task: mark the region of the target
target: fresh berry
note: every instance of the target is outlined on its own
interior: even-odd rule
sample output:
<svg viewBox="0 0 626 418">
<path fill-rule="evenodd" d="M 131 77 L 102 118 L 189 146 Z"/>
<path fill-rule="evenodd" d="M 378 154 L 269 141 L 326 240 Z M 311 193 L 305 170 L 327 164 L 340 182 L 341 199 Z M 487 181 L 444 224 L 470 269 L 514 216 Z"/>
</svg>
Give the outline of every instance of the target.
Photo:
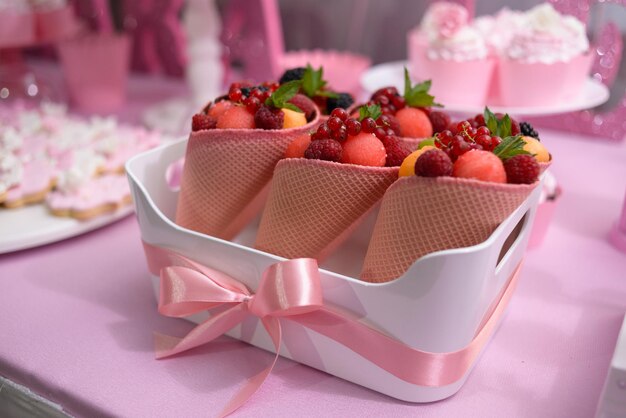
<svg viewBox="0 0 626 418">
<path fill-rule="evenodd" d="M 504 170 L 505 168 L 508 183 L 519 184 L 531 184 L 537 181 L 540 171 L 539 165 L 533 156 L 526 154 L 522 154 L 520 155 L 516 155 L 504 161 Z"/>
<path fill-rule="evenodd" d="M 208 115 L 200 113 L 202 114 L 195 114 L 192 119 L 192 131 L 196 131 L 212 129 L 216 128 L 217 123 L 216 119 Z"/>
<path fill-rule="evenodd" d="M 367 117 L 361 121 L 362 129 L 363 132 L 368 133 L 373 133 L 377 127 L 377 124 L 375 120 L 369 117 Z"/>
<path fill-rule="evenodd" d="M 299 136 L 292 141 L 288 146 L 285 152 L 285 158 L 303 158 L 306 150 L 311 142 L 311 136 L 307 134 L 302 134 L 304 135 Z"/>
<path fill-rule="evenodd" d="M 304 113 L 294 111 L 289 109 L 284 108 L 279 110 L 283 113 L 283 129 L 293 128 L 305 125 L 307 121 Z"/>
<path fill-rule="evenodd" d="M 474 117 L 474 121 L 476 122 L 479 127 L 484 126 L 485 126 L 485 119 L 483 114 L 479 114 Z"/>
<path fill-rule="evenodd" d="M 262 129 L 270 130 L 275 129 L 282 129 L 284 124 L 285 118 L 285 114 L 279 109 L 271 108 L 267 106 L 263 105 L 257 111 L 254 116 L 254 121 L 257 128 Z"/>
<path fill-rule="evenodd" d="M 298 68 L 294 68 L 286 70 L 280 78 L 279 81 L 280 85 L 290 81 L 303 79 L 302 78 L 306 70 L 306 68 L 302 67 L 296 67 Z"/>
<path fill-rule="evenodd" d="M 391 99 L 391 103 L 398 111 L 406 106 L 406 102 L 404 97 L 397 95 L 398 96 L 393 96 Z"/>
<path fill-rule="evenodd" d="M 400 166 L 406 157 L 411 154 L 411 150 L 402 142 L 394 135 L 386 135 L 382 140 L 383 145 L 385 148 L 387 156 L 385 165 L 388 167 L 393 167 Z"/>
<path fill-rule="evenodd" d="M 333 131 L 331 131 L 331 138 L 336 140 L 342 142 L 346 140 L 348 136 L 347 128 L 343 125 L 337 130 Z"/>
<path fill-rule="evenodd" d="M 260 108 L 261 104 L 261 102 L 258 97 L 251 96 L 243 100 L 243 104 L 246 108 L 251 114 L 255 114 L 258 109 Z"/>
<path fill-rule="evenodd" d="M 378 126 L 373 132 L 376 137 L 381 140 L 387 135 L 386 129 L 382 127 Z"/>
<path fill-rule="evenodd" d="M 405 137 L 422 138 L 432 136 L 433 132 L 431 123 L 427 115 L 420 109 L 410 107 L 406 107 L 398 111 L 395 116 L 399 123 L 401 136 Z"/>
<path fill-rule="evenodd" d="M 529 122 L 522 122 L 519 124 L 520 128 L 520 134 L 524 136 L 534 137 L 538 140 L 540 139 L 538 133 Z"/>
<path fill-rule="evenodd" d="M 454 137 L 455 135 L 449 130 L 445 130 L 441 132 L 436 134 L 435 137 L 436 138 L 435 145 L 439 144 L 444 146 L 448 146 Z"/>
<path fill-rule="evenodd" d="M 397 96 L 398 92 L 397 88 L 396 88 L 392 86 L 388 87 L 384 87 L 379 89 L 375 91 L 371 98 L 373 100 L 380 96 L 385 96 L 390 97 Z"/>
<path fill-rule="evenodd" d="M 434 133 L 437 133 L 446 130 L 451 121 L 450 117 L 447 113 L 439 111 L 430 111 L 429 118 L 431 122 L 432 128 Z"/>
<path fill-rule="evenodd" d="M 327 123 L 321 123 L 323 124 L 319 125 L 317 131 L 316 130 L 317 138 L 315 139 L 323 139 L 330 138 L 330 136 L 332 132 L 330 128 L 328 127 Z"/>
<path fill-rule="evenodd" d="M 309 98 L 305 95 L 301 94 L 297 94 L 292 98 L 288 102 L 294 105 L 303 111 L 307 120 L 311 120 L 316 112 L 316 106 L 314 102 Z"/>
<path fill-rule="evenodd" d="M 514 119 L 511 118 L 511 134 L 512 136 L 519 135 L 521 131 L 519 123 Z"/>
<path fill-rule="evenodd" d="M 382 142 L 372 134 L 363 132 L 358 135 L 347 139 L 343 145 L 343 151 L 342 162 L 344 163 L 361 165 L 366 166 L 376 166 L 380 167 L 385 166 L 386 160 L 386 151 Z"/>
<path fill-rule="evenodd" d="M 479 126 L 477 129 L 476 134 L 477 136 L 484 135 L 490 136 L 491 134 L 490 129 L 485 126 Z"/>
<path fill-rule="evenodd" d="M 426 146 L 413 152 L 406 157 L 401 164 L 399 172 L 399 176 L 402 177 L 407 176 L 411 176 L 415 175 L 415 164 L 417 160 L 422 154 L 431 149 L 436 149 L 432 146 Z"/>
<path fill-rule="evenodd" d="M 228 95 L 229 100 L 233 102 L 238 102 L 242 99 L 243 95 L 242 90 L 238 88 L 231 88 Z"/>
<path fill-rule="evenodd" d="M 344 109 L 339 107 L 332 110 L 330 114 L 331 117 L 335 117 L 339 118 L 342 122 L 344 122 L 348 119 L 349 115 L 347 111 Z"/>
<path fill-rule="evenodd" d="M 453 161 L 456 161 L 456 159 L 467 152 L 471 150 L 470 144 L 464 140 L 463 136 L 457 135 L 454 136 L 449 145 L 450 151 L 451 151 L 450 156 Z"/>
<path fill-rule="evenodd" d="M 400 125 L 396 117 L 392 115 L 381 115 L 377 120 L 377 124 L 380 126 L 387 127 L 391 128 L 394 132 L 395 135 L 400 135 L 401 129 L 400 130 Z"/>
<path fill-rule="evenodd" d="M 491 147 L 492 141 L 492 139 L 490 135 L 480 134 L 482 135 L 477 135 L 474 140 L 475 140 L 476 144 L 482 145 L 483 149 L 484 149 L 492 151 Z"/>
<path fill-rule="evenodd" d="M 337 93 L 339 97 L 335 98 L 329 97 L 326 101 L 326 110 L 330 113 L 333 109 L 339 108 L 348 109 L 354 102 L 353 96 L 348 93 Z"/>
<path fill-rule="evenodd" d="M 347 129 L 347 133 L 352 136 L 356 136 L 360 133 L 362 128 L 361 124 L 358 120 L 353 118 L 350 118 L 345 121 L 345 125 Z"/>
<path fill-rule="evenodd" d="M 535 156 L 537 161 L 546 163 L 550 161 L 551 158 L 549 153 L 545 146 L 538 140 L 535 138 L 527 136 L 522 137 L 526 144 L 525 144 L 523 149 Z"/>
<path fill-rule="evenodd" d="M 326 122 L 331 131 L 336 131 L 338 130 L 343 126 L 343 122 L 338 117 L 332 116 Z"/>
<path fill-rule="evenodd" d="M 219 129 L 255 129 L 255 116 L 248 112 L 245 107 L 236 105 L 227 110 L 218 118 L 216 127 Z"/>
<path fill-rule="evenodd" d="M 418 157 L 415 163 L 415 174 L 419 176 L 429 177 L 450 176 L 452 173 L 453 165 L 449 156 L 444 152 L 438 149 L 429 149 Z"/>
<path fill-rule="evenodd" d="M 454 164 L 452 173 L 454 177 L 469 178 L 490 182 L 499 183 L 506 183 L 506 173 L 502 162 L 499 157 L 491 152 L 482 150 L 472 150 L 460 156 Z"/>
<path fill-rule="evenodd" d="M 338 162 L 342 160 L 343 149 L 341 145 L 338 141 L 331 139 L 323 139 L 311 142 L 304 153 L 304 157 L 308 159 L 314 159 Z"/>
<path fill-rule="evenodd" d="M 208 115 L 216 119 L 218 119 L 226 110 L 230 109 L 233 105 L 232 101 L 226 100 L 221 100 L 212 105 L 208 110 Z"/>
</svg>

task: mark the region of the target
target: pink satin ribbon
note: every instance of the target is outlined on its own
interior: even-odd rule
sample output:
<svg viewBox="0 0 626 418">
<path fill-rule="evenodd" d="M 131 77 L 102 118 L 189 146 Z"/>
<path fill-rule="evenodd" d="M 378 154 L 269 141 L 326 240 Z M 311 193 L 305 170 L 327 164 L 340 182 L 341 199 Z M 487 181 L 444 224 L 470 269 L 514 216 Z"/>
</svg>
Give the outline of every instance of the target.
<svg viewBox="0 0 626 418">
<path fill-rule="evenodd" d="M 223 411 L 222 416 L 232 413 L 246 402 L 260 387 L 276 363 L 282 338 L 280 318 L 286 318 L 342 344 L 396 377 L 415 385 L 435 387 L 452 384 L 464 376 L 487 341 L 513 294 L 520 266 L 516 269 L 496 304 L 490 309 L 482 323 L 484 324 L 467 347 L 454 352 L 434 353 L 414 349 L 370 327 L 349 314 L 324 305 L 317 262 L 313 259 L 294 259 L 274 264 L 264 272 L 256 294 L 252 294 L 242 283 L 225 274 L 202 265 L 172 251 L 144 243 L 149 270 L 160 277 L 159 313 L 167 316 L 184 317 L 218 307 L 228 307 L 197 326 L 182 339 L 156 334 L 156 356 L 160 359 L 208 343 L 242 322 L 249 315 L 258 316 L 273 341 L 276 354 L 271 364 L 261 372 L 248 380 L 247 384 L 231 399 Z"/>
</svg>

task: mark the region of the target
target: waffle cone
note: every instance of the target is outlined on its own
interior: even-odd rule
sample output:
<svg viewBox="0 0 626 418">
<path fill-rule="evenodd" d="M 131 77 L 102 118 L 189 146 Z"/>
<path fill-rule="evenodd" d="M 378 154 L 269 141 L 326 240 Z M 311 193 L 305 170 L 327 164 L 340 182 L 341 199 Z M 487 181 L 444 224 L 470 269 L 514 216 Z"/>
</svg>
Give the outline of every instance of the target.
<svg viewBox="0 0 626 418">
<path fill-rule="evenodd" d="M 302 127 L 280 130 L 240 129 L 220 129 L 192 132 L 188 141 L 176 215 L 176 223 L 183 227 L 209 235 L 228 240 L 236 236 L 251 219 L 261 210 L 263 203 L 263 193 L 271 179 L 275 165 L 282 158 L 289 143 L 299 136 L 308 132 L 317 124 L 318 116 L 312 121 Z"/>
<path fill-rule="evenodd" d="M 368 167 L 317 160 L 297 159 L 285 159 L 278 163 L 274 172 L 270 194 L 264 210 L 255 245 L 257 249 L 288 258 L 307 257 L 321 259 L 349 235 L 349 231 L 357 225 L 359 220 L 381 199 L 387 189 L 398 177 L 398 167 Z"/>
<path fill-rule="evenodd" d="M 528 196 L 537 184 L 521 185 L 489 183 L 475 180 L 447 177 L 429 178 L 414 176 L 401 178 L 389 188 L 382 201 L 381 207 L 365 259 L 361 279 L 370 282 L 386 282 L 401 276 L 416 260 L 425 255 L 437 251 L 476 245 L 486 240 L 491 234 Z"/>
</svg>

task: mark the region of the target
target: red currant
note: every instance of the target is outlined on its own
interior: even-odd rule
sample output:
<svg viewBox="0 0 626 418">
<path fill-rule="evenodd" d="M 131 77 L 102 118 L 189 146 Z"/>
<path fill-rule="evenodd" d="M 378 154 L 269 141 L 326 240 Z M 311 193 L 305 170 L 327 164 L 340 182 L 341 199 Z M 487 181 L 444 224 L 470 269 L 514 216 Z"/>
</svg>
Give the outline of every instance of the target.
<svg viewBox="0 0 626 418">
<path fill-rule="evenodd" d="M 263 97 L 264 91 L 260 89 L 256 88 L 252 90 L 250 94 L 250 97 L 255 97 L 259 99 L 259 100 Z"/>
<path fill-rule="evenodd" d="M 316 132 L 320 137 L 321 138 L 330 138 L 331 132 L 331 130 L 326 123 L 322 123 L 318 128 Z"/>
<path fill-rule="evenodd" d="M 387 135 L 387 133 L 385 129 L 381 127 L 377 127 L 374 131 L 375 136 L 379 139 L 383 139 L 383 137 Z"/>
<path fill-rule="evenodd" d="M 327 123 L 329 128 L 333 131 L 337 131 L 338 130 L 343 126 L 343 122 L 338 118 L 339 117 L 333 116 L 328 119 Z"/>
<path fill-rule="evenodd" d="M 485 126 L 485 122 L 484 115 L 480 114 L 479 114 L 475 116 L 474 119 L 479 126 Z"/>
<path fill-rule="evenodd" d="M 381 107 L 390 104 L 390 99 L 386 96 L 379 96 L 377 99 L 377 101 L 380 105 Z"/>
<path fill-rule="evenodd" d="M 350 118 L 345 121 L 345 125 L 347 129 L 348 134 L 354 136 L 358 135 L 361 131 L 362 127 L 360 122 L 356 119 Z"/>
<path fill-rule="evenodd" d="M 377 127 L 376 121 L 369 117 L 364 119 L 361 122 L 362 127 L 362 131 L 368 133 L 373 133 L 374 131 Z"/>
<path fill-rule="evenodd" d="M 467 121 L 462 121 L 457 124 L 456 129 L 457 133 L 463 133 L 461 132 L 468 130 L 470 127 L 471 129 L 471 124 Z"/>
<path fill-rule="evenodd" d="M 477 131 L 475 128 L 471 127 L 464 132 L 464 133 L 466 137 L 470 140 L 474 140 L 475 136 L 476 138 Z"/>
<path fill-rule="evenodd" d="M 231 100 L 233 102 L 239 102 L 242 98 L 243 95 L 241 89 L 237 88 L 231 88 L 228 96 L 230 101 Z"/>
<path fill-rule="evenodd" d="M 470 150 L 481 150 L 485 149 L 488 150 L 488 148 L 485 148 L 479 144 L 475 143 L 471 143 L 470 145 L 469 143 Z"/>
<path fill-rule="evenodd" d="M 447 146 L 450 142 L 454 136 L 451 131 L 447 130 L 443 130 L 445 131 L 440 132 L 436 135 L 439 140 L 440 140 L 442 144 Z"/>
<path fill-rule="evenodd" d="M 338 118 L 342 121 L 344 121 L 349 117 L 348 113 L 345 109 L 341 108 L 336 108 L 331 112 L 331 116 L 337 117 Z"/>
<path fill-rule="evenodd" d="M 393 106 L 398 110 L 399 110 L 405 107 L 406 105 L 406 103 L 404 97 L 400 96 L 394 96 L 391 100 Z"/>
<path fill-rule="evenodd" d="M 502 138 L 501 138 L 498 136 L 492 136 L 491 139 L 491 145 L 492 149 L 494 149 L 502 142 Z"/>
<path fill-rule="evenodd" d="M 249 112 L 254 114 L 260 108 L 261 104 L 260 100 L 256 97 L 252 96 L 245 99 L 243 102 Z"/>
<path fill-rule="evenodd" d="M 488 135 L 481 134 L 476 136 L 475 139 L 476 144 L 482 145 L 481 146 L 486 149 L 489 149 L 491 145 L 491 137 Z"/>
<path fill-rule="evenodd" d="M 477 134 L 478 136 L 483 135 L 489 135 L 490 137 L 491 133 L 490 130 L 485 126 L 480 126 L 477 130 Z"/>
<path fill-rule="evenodd" d="M 331 138 L 336 140 L 342 142 L 346 140 L 348 135 L 346 127 L 342 125 L 340 128 L 331 132 Z"/>
</svg>

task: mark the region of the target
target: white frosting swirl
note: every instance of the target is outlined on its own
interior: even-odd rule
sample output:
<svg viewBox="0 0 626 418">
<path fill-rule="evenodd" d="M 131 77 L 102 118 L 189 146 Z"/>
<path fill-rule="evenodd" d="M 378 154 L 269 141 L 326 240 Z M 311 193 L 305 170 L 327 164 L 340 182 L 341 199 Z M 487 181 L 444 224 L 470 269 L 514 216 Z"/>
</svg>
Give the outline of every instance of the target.
<svg viewBox="0 0 626 418">
<path fill-rule="evenodd" d="M 17 151 L 21 146 L 23 142 L 23 138 L 19 134 L 15 128 L 11 127 L 7 127 L 0 132 L 0 152 L 4 151 L 13 152 Z"/>
<path fill-rule="evenodd" d="M 589 43 L 586 33 L 585 25 L 573 16 L 565 16 L 556 11 L 551 4 L 545 3 L 531 9 L 524 14 L 525 26 L 515 32 L 506 51 L 506 55 L 512 59 L 528 63 L 540 63 L 551 64 L 557 62 L 566 62 L 588 51 Z"/>
<path fill-rule="evenodd" d="M 504 53 L 515 33 L 524 28 L 526 19 L 524 13 L 519 11 L 509 9 L 505 7 L 493 16 L 489 15 L 476 18 L 473 23 L 473 27 L 479 32 L 484 39 L 488 47 L 492 49 L 495 54 L 499 54 Z"/>
<path fill-rule="evenodd" d="M 427 56 L 431 59 L 438 59 L 460 61 L 483 59 L 488 56 L 488 49 L 482 36 L 477 30 L 468 24 L 469 19 L 467 9 L 457 3 L 443 2 L 436 2 L 429 7 L 424 16 L 419 30 L 420 36 L 427 44 Z"/>
</svg>

